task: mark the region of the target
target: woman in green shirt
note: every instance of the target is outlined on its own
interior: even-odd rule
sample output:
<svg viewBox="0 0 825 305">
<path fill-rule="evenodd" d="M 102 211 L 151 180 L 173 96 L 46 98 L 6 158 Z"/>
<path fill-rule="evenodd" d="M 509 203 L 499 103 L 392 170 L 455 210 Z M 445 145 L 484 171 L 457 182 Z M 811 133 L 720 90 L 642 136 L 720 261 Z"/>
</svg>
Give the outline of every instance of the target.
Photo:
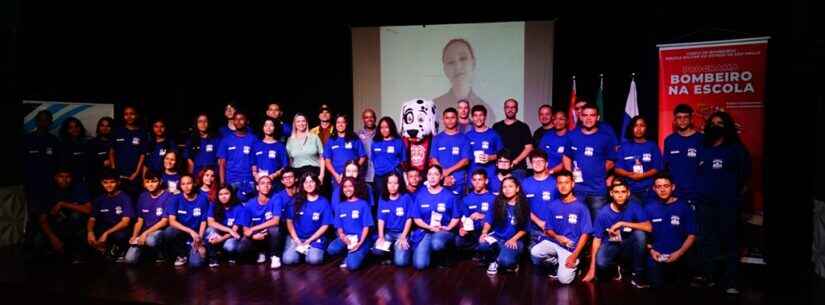
<svg viewBox="0 0 825 305">
<path fill-rule="evenodd" d="M 296 169 L 296 176 L 302 176 L 307 172 L 311 172 L 319 177 L 320 181 L 324 181 L 325 170 L 322 165 L 325 161 L 323 155 L 323 145 L 319 137 L 309 131 L 307 119 L 305 115 L 299 113 L 294 116 L 293 123 L 293 129 L 286 146 L 290 161 L 291 166 Z"/>
</svg>

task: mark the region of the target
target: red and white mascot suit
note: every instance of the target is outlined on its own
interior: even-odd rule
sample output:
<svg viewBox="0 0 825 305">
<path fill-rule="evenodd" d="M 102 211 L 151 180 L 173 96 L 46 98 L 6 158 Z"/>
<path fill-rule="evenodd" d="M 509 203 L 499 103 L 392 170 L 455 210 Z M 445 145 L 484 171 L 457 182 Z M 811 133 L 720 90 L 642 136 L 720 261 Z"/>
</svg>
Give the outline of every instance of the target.
<svg viewBox="0 0 825 305">
<path fill-rule="evenodd" d="M 405 170 L 413 168 L 418 169 L 423 174 L 427 167 L 430 159 L 430 148 L 433 136 L 438 132 L 438 124 L 436 118 L 437 109 L 433 101 L 425 99 L 414 99 L 403 103 L 401 111 L 401 125 L 400 129 L 401 136 L 407 148 L 407 152 L 408 160 L 405 160 L 404 166 Z"/>
</svg>

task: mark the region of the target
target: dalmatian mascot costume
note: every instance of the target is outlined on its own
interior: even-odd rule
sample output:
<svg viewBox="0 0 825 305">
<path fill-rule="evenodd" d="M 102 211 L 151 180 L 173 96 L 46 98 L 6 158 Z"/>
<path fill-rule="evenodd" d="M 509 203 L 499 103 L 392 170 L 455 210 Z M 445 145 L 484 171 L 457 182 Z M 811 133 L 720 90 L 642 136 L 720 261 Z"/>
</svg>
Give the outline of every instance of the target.
<svg viewBox="0 0 825 305">
<path fill-rule="evenodd" d="M 433 136 L 438 132 L 438 124 L 436 118 L 437 108 L 432 100 L 416 98 L 406 102 L 402 105 L 401 118 L 401 136 L 407 148 L 407 154 L 408 158 L 403 165 L 405 169 L 415 168 L 423 173 L 429 163 L 430 157 L 430 147 Z"/>
</svg>

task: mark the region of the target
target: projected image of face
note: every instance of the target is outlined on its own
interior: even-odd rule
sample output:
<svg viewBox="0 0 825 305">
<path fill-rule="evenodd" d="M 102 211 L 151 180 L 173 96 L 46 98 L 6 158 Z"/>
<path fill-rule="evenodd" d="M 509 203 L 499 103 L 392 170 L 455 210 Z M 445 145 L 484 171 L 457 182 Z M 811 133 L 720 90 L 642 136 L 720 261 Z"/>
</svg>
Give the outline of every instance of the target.
<svg viewBox="0 0 825 305">
<path fill-rule="evenodd" d="M 442 65 L 443 71 L 450 83 L 450 90 L 446 93 L 434 100 L 438 109 L 445 109 L 449 107 L 454 107 L 458 101 L 464 100 L 473 105 L 481 104 L 490 109 L 488 105 L 472 90 L 472 84 L 477 64 L 475 54 L 471 45 L 467 40 L 460 38 L 450 40 L 446 43 L 442 51 Z"/>
</svg>

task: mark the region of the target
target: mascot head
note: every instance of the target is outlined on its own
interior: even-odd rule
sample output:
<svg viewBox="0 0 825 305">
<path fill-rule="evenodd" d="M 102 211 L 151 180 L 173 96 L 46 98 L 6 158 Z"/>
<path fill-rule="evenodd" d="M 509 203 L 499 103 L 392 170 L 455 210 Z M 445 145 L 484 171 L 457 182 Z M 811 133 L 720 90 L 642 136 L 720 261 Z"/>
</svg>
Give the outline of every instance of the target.
<svg viewBox="0 0 825 305">
<path fill-rule="evenodd" d="M 430 135 L 437 133 L 438 127 L 438 123 L 436 117 L 437 110 L 433 101 L 424 99 L 413 99 L 402 104 L 401 119 L 401 131 L 402 137 L 415 138 L 420 140 Z"/>
</svg>

